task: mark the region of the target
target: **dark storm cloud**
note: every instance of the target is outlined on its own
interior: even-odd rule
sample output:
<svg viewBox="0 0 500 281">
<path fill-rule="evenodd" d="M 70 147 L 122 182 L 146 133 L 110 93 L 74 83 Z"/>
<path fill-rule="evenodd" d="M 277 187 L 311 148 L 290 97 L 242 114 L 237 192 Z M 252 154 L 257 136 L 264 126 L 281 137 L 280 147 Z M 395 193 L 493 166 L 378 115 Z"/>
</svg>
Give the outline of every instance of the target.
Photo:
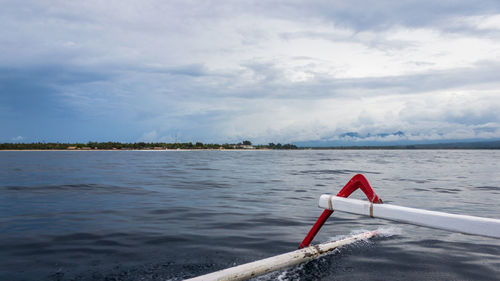
<svg viewBox="0 0 500 281">
<path fill-rule="evenodd" d="M 78 81 L 86 80 L 80 75 L 72 75 L 64 71 L 57 67 L 43 67 L 41 68 L 25 70 L 4 68 L 0 69 L 0 102 L 4 110 L 3 114 L 17 117 L 30 115 L 34 117 L 37 116 L 58 115 L 65 115 L 63 105 L 60 100 L 59 92 L 55 86 L 59 84 L 72 84 Z M 90 74 L 90 76 L 95 76 L 95 74 Z"/>
<path fill-rule="evenodd" d="M 67 132 L 71 131 L 71 127 L 78 128 L 80 121 L 87 118 L 66 103 L 62 92 L 65 87 L 73 88 L 83 84 L 108 80 L 111 75 L 100 73 L 94 70 L 85 71 L 77 68 L 73 69 L 65 66 L 48 65 L 23 68 L 8 68 L 4 67 L 0 69 L 0 124 L 3 129 L 0 135 L 0 141 L 9 141 L 9 132 L 15 131 L 24 136 L 23 141 L 34 141 L 51 140 L 50 135 L 59 135 L 59 139 L 68 140 Z"/>
<path fill-rule="evenodd" d="M 14 111 L 18 109 L 20 113 L 27 110 L 36 111 L 43 111 L 48 109 L 59 103 L 59 91 L 60 86 L 76 85 L 98 81 L 103 81 L 109 79 L 111 75 L 99 73 L 94 70 L 85 71 L 75 68 L 72 69 L 65 66 L 57 66 L 52 65 L 48 66 L 40 66 L 25 68 L 0 68 L 0 98 L 4 106 Z"/>
</svg>

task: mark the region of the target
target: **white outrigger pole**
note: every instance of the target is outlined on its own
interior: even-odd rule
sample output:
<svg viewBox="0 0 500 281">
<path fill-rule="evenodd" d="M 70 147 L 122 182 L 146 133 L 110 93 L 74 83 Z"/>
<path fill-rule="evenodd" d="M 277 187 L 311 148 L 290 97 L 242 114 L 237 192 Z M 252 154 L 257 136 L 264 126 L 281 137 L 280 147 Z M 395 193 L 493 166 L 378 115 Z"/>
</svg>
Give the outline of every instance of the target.
<svg viewBox="0 0 500 281">
<path fill-rule="evenodd" d="M 319 207 L 326 209 L 313 226 L 300 245 L 299 250 L 241 265 L 194 278 L 189 280 L 193 281 L 210 280 L 245 280 L 315 259 L 331 252 L 338 247 L 353 243 L 362 239 L 367 239 L 376 235 L 378 231 L 372 231 L 356 235 L 337 241 L 324 243 L 314 246 L 309 246 L 314 237 L 324 223 L 335 210 L 340 211 L 396 221 L 433 228 L 469 234 L 496 238 L 500 238 L 500 220 L 496 219 L 446 213 L 399 206 L 383 203 L 363 175 L 359 174 L 353 177 L 336 196 L 325 194 L 320 196 Z M 362 190 L 370 202 L 346 198 L 358 188 Z"/>
<path fill-rule="evenodd" d="M 351 236 L 340 240 L 307 247 L 291 252 L 256 261 L 241 265 L 218 271 L 205 275 L 186 280 L 184 281 L 209 281 L 224 280 L 226 281 L 245 280 L 293 266 L 301 263 L 306 262 L 327 254 L 340 247 L 361 240 L 368 239 L 377 234 L 377 231 L 371 231 Z"/>
<path fill-rule="evenodd" d="M 375 218 L 379 218 L 427 227 L 474 235 L 496 238 L 500 238 L 500 220 L 497 219 L 455 214 L 411 208 L 388 204 L 374 204 L 370 202 L 355 199 L 351 199 L 324 194 L 320 196 L 319 207 L 329 210 L 341 211 L 354 214 L 365 215 Z"/>
</svg>

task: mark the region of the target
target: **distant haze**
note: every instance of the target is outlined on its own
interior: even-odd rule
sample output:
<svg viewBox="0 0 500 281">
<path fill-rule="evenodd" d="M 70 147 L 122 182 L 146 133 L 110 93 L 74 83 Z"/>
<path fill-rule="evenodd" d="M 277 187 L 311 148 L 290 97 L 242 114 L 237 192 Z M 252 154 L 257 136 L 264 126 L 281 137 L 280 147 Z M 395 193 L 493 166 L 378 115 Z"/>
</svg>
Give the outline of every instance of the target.
<svg viewBox="0 0 500 281">
<path fill-rule="evenodd" d="M 194 141 L 222 143 L 249 140 L 256 144 L 272 142 L 313 144 L 400 143 L 500 139 L 500 1 L 191 1 L 91 1 L 36 1 L 0 0 L 0 142 L 58 141 L 62 142 L 113 141 L 179 142 Z"/>
</svg>

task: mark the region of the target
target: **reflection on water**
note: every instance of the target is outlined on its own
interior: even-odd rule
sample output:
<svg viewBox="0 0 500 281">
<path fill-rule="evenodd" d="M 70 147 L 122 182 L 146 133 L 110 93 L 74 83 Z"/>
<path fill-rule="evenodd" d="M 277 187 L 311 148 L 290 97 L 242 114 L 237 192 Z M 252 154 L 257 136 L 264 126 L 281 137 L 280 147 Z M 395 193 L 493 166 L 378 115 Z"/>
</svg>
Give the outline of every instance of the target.
<svg viewBox="0 0 500 281">
<path fill-rule="evenodd" d="M 384 202 L 406 206 L 489 217 L 500 218 L 500 198 L 499 151 L 377 151 L 167 151 L 67 152 L 0 152 L 0 280 L 178 280 L 296 249 L 321 211 L 316 205 L 321 193 L 335 193 L 356 173 L 364 173 Z M 259 278 L 259 280 L 374 280 L 444 280 L 496 280 L 500 274 L 500 240 L 469 236 L 335 212 L 314 241 L 321 242 L 350 233 L 354 230 L 393 227 L 400 232 L 343 248 L 333 254 L 307 264 Z M 355 192 L 353 198 L 363 198 L 362 192 Z"/>
</svg>

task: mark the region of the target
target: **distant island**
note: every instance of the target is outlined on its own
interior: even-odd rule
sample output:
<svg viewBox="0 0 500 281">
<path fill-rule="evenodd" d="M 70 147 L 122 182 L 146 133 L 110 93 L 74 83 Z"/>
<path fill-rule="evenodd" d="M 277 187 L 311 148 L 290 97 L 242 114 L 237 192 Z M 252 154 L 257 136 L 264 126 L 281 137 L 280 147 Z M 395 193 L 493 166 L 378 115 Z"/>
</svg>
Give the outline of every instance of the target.
<svg viewBox="0 0 500 281">
<path fill-rule="evenodd" d="M 375 145 L 353 146 L 340 146 L 312 147 L 308 147 L 308 149 L 315 149 L 320 150 L 324 149 L 328 150 L 332 149 L 339 150 L 350 150 L 354 149 L 361 150 L 372 150 L 383 149 L 387 150 L 416 149 L 500 149 L 500 141 L 484 141 L 462 142 L 433 143 L 429 144 L 416 144 L 394 145 Z"/>
<path fill-rule="evenodd" d="M 233 150 L 237 149 L 256 150 L 283 150 L 298 149 L 298 147 L 292 144 L 270 143 L 266 145 L 253 145 L 250 141 L 246 140 L 242 142 L 234 144 L 205 144 L 201 142 L 191 143 L 193 142 L 183 143 L 173 143 L 153 142 L 149 143 L 145 142 L 126 143 L 116 142 L 99 142 L 77 143 L 63 143 L 53 142 L 47 143 L 43 142 L 31 143 L 0 143 L 0 150 L 185 150 Z"/>
</svg>

